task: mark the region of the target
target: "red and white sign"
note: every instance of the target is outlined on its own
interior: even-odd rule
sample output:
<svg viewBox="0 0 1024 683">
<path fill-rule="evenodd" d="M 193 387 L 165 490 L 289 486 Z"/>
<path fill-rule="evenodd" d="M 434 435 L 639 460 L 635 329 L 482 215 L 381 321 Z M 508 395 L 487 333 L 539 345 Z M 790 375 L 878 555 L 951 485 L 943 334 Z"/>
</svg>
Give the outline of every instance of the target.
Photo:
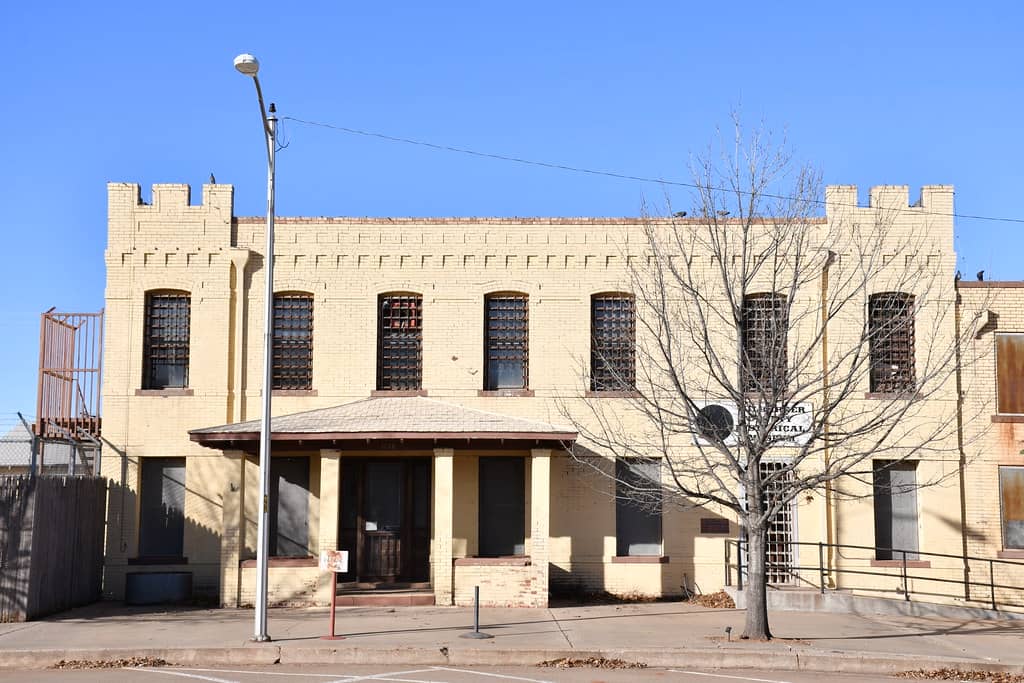
<svg viewBox="0 0 1024 683">
<path fill-rule="evenodd" d="M 319 565 L 320 570 L 325 572 L 344 573 L 348 572 L 348 551 L 340 550 L 324 550 L 320 552 Z"/>
</svg>

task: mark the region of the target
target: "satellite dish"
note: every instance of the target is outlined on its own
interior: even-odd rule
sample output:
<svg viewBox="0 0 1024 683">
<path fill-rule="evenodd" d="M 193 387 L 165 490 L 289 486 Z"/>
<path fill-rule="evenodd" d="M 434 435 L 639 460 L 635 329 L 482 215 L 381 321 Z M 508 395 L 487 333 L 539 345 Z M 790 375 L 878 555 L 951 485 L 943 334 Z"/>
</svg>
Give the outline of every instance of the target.
<svg viewBox="0 0 1024 683">
<path fill-rule="evenodd" d="M 697 428 L 700 435 L 709 441 L 718 442 L 723 442 L 731 435 L 735 425 L 735 420 L 730 410 L 725 406 L 718 404 L 708 404 L 699 410 L 697 416 Z"/>
</svg>

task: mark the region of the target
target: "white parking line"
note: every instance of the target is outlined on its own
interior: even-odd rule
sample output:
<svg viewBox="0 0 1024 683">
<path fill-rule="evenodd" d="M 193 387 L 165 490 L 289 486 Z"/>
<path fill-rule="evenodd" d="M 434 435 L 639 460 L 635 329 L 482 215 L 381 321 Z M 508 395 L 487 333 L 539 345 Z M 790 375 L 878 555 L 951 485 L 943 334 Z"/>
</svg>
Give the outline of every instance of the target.
<svg viewBox="0 0 1024 683">
<path fill-rule="evenodd" d="M 791 683 L 787 681 L 774 679 L 766 679 L 710 673 L 690 671 L 675 670 L 669 669 L 670 672 L 678 673 L 682 673 L 690 675 L 722 678 L 749 681 L 753 681 L 761 683 Z"/>
<path fill-rule="evenodd" d="M 428 673 L 436 669 L 432 668 L 382 673 L 378 674 L 354 677 L 349 677 L 337 678 L 329 683 L 352 683 L 356 681 L 383 680 L 389 680 L 389 677 L 408 675 L 420 673 Z M 422 683 L 444 683 L 436 681 L 423 681 Z"/>
<path fill-rule="evenodd" d="M 341 675 L 346 680 L 353 680 L 356 676 L 348 676 L 341 674 L 309 673 L 299 673 L 268 671 L 238 670 L 200 668 L 176 667 L 174 668 L 179 671 L 188 671 L 208 673 L 229 673 L 275 676 L 309 677 L 335 679 L 336 681 Z"/>
<path fill-rule="evenodd" d="M 209 681 L 213 683 L 241 683 L 240 681 L 218 678 L 210 676 L 205 676 L 197 674 L 192 674 L 180 671 L 176 671 L 148 668 L 128 667 L 124 667 L 124 670 L 131 671 L 139 671 L 190 678 L 200 680 Z"/>
<path fill-rule="evenodd" d="M 539 679 L 528 678 L 524 677 L 476 671 L 459 669 L 447 667 L 433 667 L 437 670 L 462 673 L 473 674 L 481 676 L 495 677 L 510 680 L 526 681 L 530 683 L 552 683 L 552 682 Z"/>
</svg>

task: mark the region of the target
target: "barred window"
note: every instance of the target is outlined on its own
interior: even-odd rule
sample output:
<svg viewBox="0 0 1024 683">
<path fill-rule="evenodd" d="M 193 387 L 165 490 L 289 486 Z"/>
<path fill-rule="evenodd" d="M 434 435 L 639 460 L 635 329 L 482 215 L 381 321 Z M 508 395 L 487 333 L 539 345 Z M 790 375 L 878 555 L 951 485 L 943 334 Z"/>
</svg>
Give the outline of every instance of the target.
<svg viewBox="0 0 1024 683">
<path fill-rule="evenodd" d="M 528 296 L 521 294 L 501 294 L 486 296 L 485 305 L 485 388 L 491 390 L 521 388 L 528 388 Z"/>
<path fill-rule="evenodd" d="M 619 391 L 635 389 L 635 360 L 634 356 L 635 332 L 634 303 L 632 297 L 624 294 L 602 294 L 591 297 L 591 391 Z"/>
<path fill-rule="evenodd" d="M 787 297 L 777 293 L 759 293 L 745 296 L 743 301 L 741 330 L 743 354 L 741 365 L 741 387 L 748 392 L 778 392 L 785 388 L 788 367 L 787 348 L 787 336 L 789 323 Z"/>
<path fill-rule="evenodd" d="M 377 380 L 377 390 L 418 390 L 422 388 L 422 299 L 419 295 L 403 294 L 386 294 L 379 298 L 378 316 L 379 322 Z"/>
<path fill-rule="evenodd" d="M 145 303 L 145 315 L 143 345 L 144 366 L 143 389 L 183 388 L 188 386 L 190 326 L 190 296 L 187 292 L 170 291 L 147 293 Z"/>
<path fill-rule="evenodd" d="M 277 390 L 308 390 L 312 388 L 313 303 L 312 295 L 304 293 L 278 293 L 274 295 L 273 318 L 273 346 L 272 389 Z"/>
<path fill-rule="evenodd" d="M 884 292 L 870 295 L 868 306 L 868 324 L 870 367 L 870 391 L 874 393 L 897 393 L 913 391 L 915 386 L 914 295 L 897 292 Z"/>
</svg>

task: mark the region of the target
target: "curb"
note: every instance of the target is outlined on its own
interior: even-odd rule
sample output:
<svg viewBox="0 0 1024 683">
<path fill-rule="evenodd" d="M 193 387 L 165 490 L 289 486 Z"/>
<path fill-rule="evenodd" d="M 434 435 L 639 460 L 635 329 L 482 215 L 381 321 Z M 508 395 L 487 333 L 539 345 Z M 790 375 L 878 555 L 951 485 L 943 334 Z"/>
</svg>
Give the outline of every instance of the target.
<svg viewBox="0 0 1024 683">
<path fill-rule="evenodd" d="M 381 665 L 534 666 L 541 662 L 561 658 L 612 658 L 638 662 L 657 667 L 704 669 L 762 669 L 835 673 L 889 674 L 908 670 L 946 668 L 1024 674 L 1024 665 L 938 657 L 885 656 L 866 653 L 853 653 L 727 649 L 596 649 L 592 650 L 445 648 L 283 647 L 269 644 L 240 647 L 180 648 L 29 650 L 0 651 L 0 669 L 48 669 L 62 660 L 108 662 L 136 657 L 162 659 L 172 665 L 191 666 L 265 666 L 279 664 L 304 665 L 354 664 Z"/>
</svg>

